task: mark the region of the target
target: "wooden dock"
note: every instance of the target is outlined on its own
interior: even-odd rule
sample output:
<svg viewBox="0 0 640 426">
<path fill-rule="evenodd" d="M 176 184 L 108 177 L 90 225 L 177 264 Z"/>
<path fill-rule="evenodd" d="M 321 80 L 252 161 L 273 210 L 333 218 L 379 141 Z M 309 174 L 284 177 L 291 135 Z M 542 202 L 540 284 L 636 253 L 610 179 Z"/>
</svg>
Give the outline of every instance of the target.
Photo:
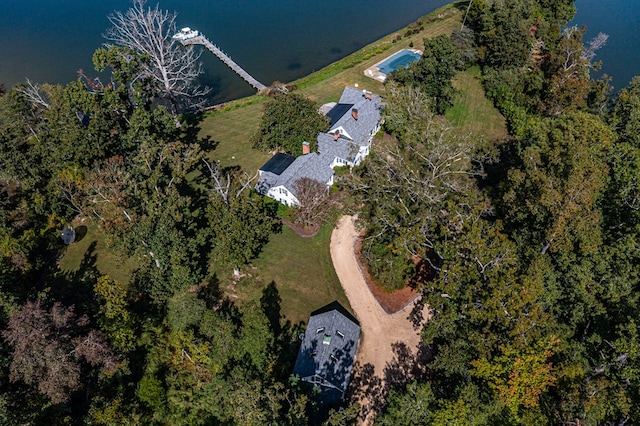
<svg viewBox="0 0 640 426">
<path fill-rule="evenodd" d="M 218 47 L 202 35 L 179 40 L 184 45 L 188 45 L 199 44 L 204 46 L 237 74 L 258 91 L 260 91 L 266 88 L 266 86 L 253 77 L 228 56 Z"/>
</svg>

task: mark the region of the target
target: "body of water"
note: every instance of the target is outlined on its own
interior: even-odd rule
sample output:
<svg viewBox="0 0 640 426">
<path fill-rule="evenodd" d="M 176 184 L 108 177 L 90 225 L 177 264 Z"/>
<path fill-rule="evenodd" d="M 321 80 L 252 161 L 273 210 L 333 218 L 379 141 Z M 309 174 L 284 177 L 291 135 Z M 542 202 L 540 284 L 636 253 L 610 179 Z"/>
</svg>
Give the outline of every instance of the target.
<svg viewBox="0 0 640 426">
<path fill-rule="evenodd" d="M 601 32 L 608 34 L 609 38 L 606 45 L 597 52 L 596 60 L 602 61 L 602 70 L 592 76 L 597 77 L 605 73 L 613 78 L 613 86 L 616 91 L 621 88 L 627 86 L 633 76 L 640 75 L 640 0 L 576 0 L 575 4 L 577 11 L 573 24 L 580 26 L 587 25 L 587 31 L 584 42 L 587 42 Z"/>
<path fill-rule="evenodd" d="M 449 0 L 325 0 L 321 2 L 308 0 L 281 0 L 275 1 L 253 0 L 192 0 L 188 2 L 176 0 L 159 1 L 160 8 L 178 12 L 177 25 L 197 29 L 215 43 L 258 80 L 268 85 L 274 81 L 288 82 L 317 70 L 383 36 L 405 26 L 441 6 L 447 4 Z M 89 76 L 93 72 L 92 53 L 106 41 L 101 36 L 109 26 L 107 16 L 115 10 L 125 11 L 132 4 L 126 0 L 95 0 L 91 1 L 69 0 L 0 0 L 3 12 L 0 16 L 0 81 L 9 87 L 28 78 L 34 81 L 64 84 L 76 79 L 78 69 L 82 68 Z M 205 52 L 202 57 L 206 72 L 204 83 L 212 87 L 216 93 L 214 101 L 218 102 L 252 94 L 253 89 L 209 53 Z M 155 5 L 156 1 L 149 1 L 147 5 Z"/>
<path fill-rule="evenodd" d="M 326 0 L 322 2 L 307 0 L 283 0 L 275 1 L 253 0 L 192 0 L 188 2 L 176 0 L 160 1 L 160 8 L 178 12 L 178 27 L 188 26 L 199 30 L 231 56 L 234 60 L 260 81 L 268 85 L 274 81 L 288 82 L 312 72 L 407 24 L 449 2 L 445 0 Z M 101 35 L 109 25 L 107 16 L 115 10 L 125 11 L 132 4 L 127 0 L 94 0 L 89 2 L 77 0 L 0 0 L 3 12 L 0 16 L 0 81 L 9 87 L 28 78 L 34 81 L 64 84 L 77 78 L 77 70 L 81 68 L 89 75 L 93 74 L 92 53 L 105 42 Z M 574 23 L 588 26 L 587 40 L 601 31 L 611 35 L 608 44 L 598 52 L 598 58 L 604 62 L 603 71 L 614 77 L 614 85 L 619 88 L 627 84 L 632 76 L 640 73 L 640 0 L 576 0 L 577 12 Z M 214 89 L 216 103 L 254 93 L 249 86 L 206 51 L 202 56 L 206 72 L 203 81 Z"/>
</svg>

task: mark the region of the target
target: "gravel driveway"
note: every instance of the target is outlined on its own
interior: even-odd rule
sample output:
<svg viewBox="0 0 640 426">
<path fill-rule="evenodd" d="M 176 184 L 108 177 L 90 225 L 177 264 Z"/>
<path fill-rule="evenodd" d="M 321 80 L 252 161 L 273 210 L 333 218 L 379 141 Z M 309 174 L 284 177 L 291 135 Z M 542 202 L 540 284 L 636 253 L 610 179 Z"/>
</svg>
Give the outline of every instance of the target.
<svg viewBox="0 0 640 426">
<path fill-rule="evenodd" d="M 393 346 L 401 343 L 415 355 L 420 341 L 419 330 L 415 329 L 408 317 L 415 305 L 415 300 L 403 309 L 393 314 L 387 314 L 382 308 L 369 289 L 358 263 L 355 252 L 355 246 L 359 234 L 356 228 L 354 217 L 345 215 L 341 218 L 333 231 L 331 239 L 330 250 L 334 268 L 357 319 L 359 320 L 362 332 L 356 358 L 356 362 L 360 365 L 370 364 L 374 367 L 373 374 L 379 378 L 384 389 L 385 370 L 396 361 Z M 369 397 L 365 392 L 361 397 L 361 404 L 367 405 Z M 370 423 L 373 419 L 370 414 L 364 423 Z"/>
</svg>

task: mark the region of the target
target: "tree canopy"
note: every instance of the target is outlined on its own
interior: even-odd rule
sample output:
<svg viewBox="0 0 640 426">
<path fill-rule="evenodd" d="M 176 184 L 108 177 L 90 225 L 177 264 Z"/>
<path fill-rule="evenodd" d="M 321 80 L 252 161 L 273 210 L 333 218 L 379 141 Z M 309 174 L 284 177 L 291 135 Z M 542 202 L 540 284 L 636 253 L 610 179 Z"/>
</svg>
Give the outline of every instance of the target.
<svg viewBox="0 0 640 426">
<path fill-rule="evenodd" d="M 295 156 L 302 155 L 302 142 L 309 142 L 311 151 L 317 151 L 317 134 L 328 130 L 329 124 L 328 118 L 320 114 L 318 106 L 312 101 L 301 94 L 293 93 L 279 93 L 265 103 L 263 114 L 259 129 L 253 139 L 254 148 L 268 151 L 281 150 Z"/>
</svg>

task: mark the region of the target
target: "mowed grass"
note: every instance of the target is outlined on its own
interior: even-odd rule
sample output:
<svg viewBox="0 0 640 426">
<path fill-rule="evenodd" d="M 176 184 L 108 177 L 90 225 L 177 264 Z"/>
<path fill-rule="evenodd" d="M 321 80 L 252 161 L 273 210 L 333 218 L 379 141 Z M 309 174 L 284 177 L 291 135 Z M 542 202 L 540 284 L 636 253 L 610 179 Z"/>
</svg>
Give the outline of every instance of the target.
<svg viewBox="0 0 640 426">
<path fill-rule="evenodd" d="M 282 299 L 282 315 L 293 323 L 307 322 L 310 312 L 336 300 L 350 310 L 350 306 L 333 268 L 329 247 L 333 224 L 325 224 L 316 236 L 309 238 L 299 236 L 287 226 L 283 227 L 282 233 L 272 235 L 269 242 L 259 257 L 243 270 L 248 276 L 233 284 L 230 274 L 218 277 L 225 293 L 240 305 L 259 300 L 265 287 L 274 281 Z"/>
<path fill-rule="evenodd" d="M 210 154 L 210 159 L 219 160 L 222 167 L 239 166 L 252 176 L 270 157 L 269 154 L 252 148 L 251 139 L 258 129 L 262 112 L 262 103 L 256 103 L 225 111 L 213 113 L 200 123 L 199 138 L 208 138 L 215 148 Z"/>
<path fill-rule="evenodd" d="M 454 86 L 458 91 L 456 102 L 453 107 L 448 110 L 445 115 L 455 126 L 460 127 L 476 135 L 482 135 L 490 140 L 502 139 L 507 137 L 508 135 L 505 119 L 493 105 L 491 101 L 485 97 L 485 93 L 480 80 L 481 76 L 481 72 L 479 67 L 475 66 L 456 75 L 453 82 Z"/>
<path fill-rule="evenodd" d="M 107 275 L 123 284 L 127 285 L 137 265 L 136 259 L 132 258 L 124 259 L 117 255 L 105 245 L 106 238 L 105 234 L 98 228 L 92 225 L 88 225 L 86 234 L 82 239 L 67 246 L 64 255 L 59 262 L 60 269 L 64 272 L 76 272 L 82 269 L 95 268 L 102 275 Z"/>
</svg>

